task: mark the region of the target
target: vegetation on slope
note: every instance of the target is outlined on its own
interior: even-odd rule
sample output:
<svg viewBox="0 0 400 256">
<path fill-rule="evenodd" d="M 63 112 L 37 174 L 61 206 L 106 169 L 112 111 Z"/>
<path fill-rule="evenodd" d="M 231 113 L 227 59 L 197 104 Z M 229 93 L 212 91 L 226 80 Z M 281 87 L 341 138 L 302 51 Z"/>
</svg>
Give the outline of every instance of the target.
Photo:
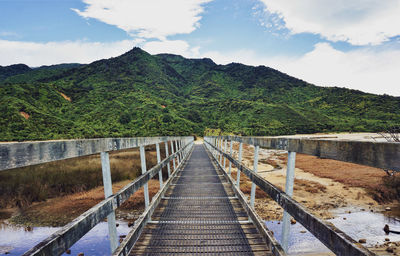
<svg viewBox="0 0 400 256">
<path fill-rule="evenodd" d="M 0 141 L 75 138 L 171 135 L 187 135 L 194 134 L 202 136 L 207 129 L 218 129 L 225 133 L 231 133 L 245 135 L 274 135 L 338 131 L 381 131 L 387 127 L 400 123 L 400 99 L 386 95 L 380 96 L 342 88 L 330 87 L 318 87 L 264 66 L 253 67 L 235 63 L 227 65 L 218 65 L 209 59 L 187 59 L 180 56 L 168 54 L 151 55 L 138 48 L 134 49 L 118 57 L 94 62 L 87 65 L 59 65 L 27 70 L 25 65 L 18 68 L 0 67 Z"/>
</svg>

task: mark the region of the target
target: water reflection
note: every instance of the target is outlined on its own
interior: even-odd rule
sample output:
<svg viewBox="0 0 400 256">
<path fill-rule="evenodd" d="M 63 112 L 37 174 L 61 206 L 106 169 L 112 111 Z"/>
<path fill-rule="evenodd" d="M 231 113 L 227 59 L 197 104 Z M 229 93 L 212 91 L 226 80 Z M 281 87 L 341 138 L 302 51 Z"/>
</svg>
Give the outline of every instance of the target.
<svg viewBox="0 0 400 256">
<path fill-rule="evenodd" d="M 356 240 L 363 238 L 367 240 L 367 246 L 384 243 L 385 238 L 389 238 L 392 241 L 400 241 L 400 236 L 396 234 L 392 234 L 386 235 L 383 230 L 384 224 L 389 224 L 391 229 L 400 231 L 400 221 L 396 218 L 386 216 L 381 213 L 369 212 L 353 212 L 355 213 L 340 214 L 334 219 L 330 220 L 334 225 Z M 42 227 L 26 228 L 0 223 L 0 254 L 11 253 L 8 255 L 20 255 L 59 229 L 52 227 Z M 79 241 L 71 247 L 71 255 L 76 255 L 82 252 L 86 255 L 110 255 L 110 246 L 108 238 L 108 226 L 106 222 L 102 222 L 96 226 Z M 289 240 L 289 255 L 322 255 L 330 251 L 301 225 L 297 223 L 291 226 L 291 234 Z M 274 232 L 275 236 L 280 243 L 282 234 L 282 224 L 277 221 L 266 221 L 267 227 Z M 118 225 L 117 230 L 118 235 L 126 235 L 130 230 L 127 222 L 121 221 L 117 221 Z"/>
<path fill-rule="evenodd" d="M 0 226 L 0 254 L 10 253 L 7 255 L 20 255 L 31 248 L 44 239 L 59 229 L 60 228 L 48 227 L 36 227 L 29 229 L 1 223 Z M 110 244 L 108 238 L 108 226 L 106 222 L 102 222 L 97 225 L 89 232 L 70 248 L 72 256 L 82 252 L 86 255 L 110 255 Z M 118 235 L 127 235 L 130 230 L 127 222 L 121 221 L 117 221 L 118 225 L 117 230 Z"/>
<path fill-rule="evenodd" d="M 382 244 L 385 242 L 385 238 L 389 238 L 392 241 L 400 241 L 400 235 L 391 233 L 387 236 L 383 230 L 384 225 L 389 223 L 390 229 L 400 231 L 400 223 L 399 219 L 379 213 L 373 212 L 362 211 L 360 212 L 338 214 L 336 218 L 329 220 L 331 223 L 357 241 L 360 239 L 366 239 L 366 246 L 373 246 L 377 244 Z M 329 253 L 331 251 L 326 247 L 300 224 L 296 223 L 297 224 L 291 225 L 289 241 L 289 249 L 288 254 L 293 255 L 320 255 Z M 266 226 L 273 232 L 276 239 L 280 242 L 282 241 L 282 222 L 274 221 L 266 221 Z"/>
</svg>

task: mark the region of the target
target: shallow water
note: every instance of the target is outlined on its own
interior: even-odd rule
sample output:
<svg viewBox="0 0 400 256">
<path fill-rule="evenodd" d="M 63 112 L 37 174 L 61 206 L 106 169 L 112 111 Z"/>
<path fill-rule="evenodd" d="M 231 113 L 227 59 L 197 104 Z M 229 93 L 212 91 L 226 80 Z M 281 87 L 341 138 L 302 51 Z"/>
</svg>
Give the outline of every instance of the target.
<svg viewBox="0 0 400 256">
<path fill-rule="evenodd" d="M 384 225 L 388 224 L 392 230 L 400 231 L 400 221 L 396 218 L 390 217 L 382 213 L 362 211 L 358 212 L 346 213 L 339 214 L 333 219 L 329 220 L 331 223 L 357 241 L 363 238 L 367 240 L 366 246 L 371 246 L 384 243 L 385 238 L 389 238 L 392 241 L 400 241 L 400 235 L 391 233 L 387 236 L 383 230 Z M 321 253 L 326 253 L 330 250 L 326 247 L 300 224 L 296 223 L 297 224 L 291 225 L 291 229 L 289 241 L 289 255 L 301 255 Z M 278 242 L 281 242 L 282 224 L 277 221 L 266 221 L 266 226 L 273 231 Z M 306 233 L 302 233 L 299 231 L 306 231 Z"/>
<path fill-rule="evenodd" d="M 384 225 L 387 224 L 394 230 L 400 231 L 400 223 L 399 219 L 386 216 L 380 213 L 361 211 L 360 212 L 344 213 L 339 213 L 335 219 L 330 220 L 334 225 L 356 240 L 363 238 L 367 239 L 367 246 L 384 243 L 384 239 L 388 238 L 392 241 L 400 241 L 400 235 L 394 234 L 386 235 L 383 230 Z M 52 227 L 36 227 L 29 230 L 23 227 L 18 227 L 0 223 L 0 255 L 4 254 L 8 251 L 12 255 L 20 255 L 59 229 Z M 106 222 L 101 222 L 96 226 L 80 240 L 76 244 L 71 247 L 71 255 L 76 255 L 81 252 L 87 255 L 110 255 L 110 246 L 108 238 L 108 226 Z M 298 223 L 291 225 L 291 233 L 289 241 L 289 254 L 294 255 L 300 255 L 314 254 L 329 252 L 329 250 L 301 225 Z M 282 223 L 278 224 L 278 221 L 265 221 L 267 227 L 274 232 L 275 236 L 280 243 L 281 239 Z M 116 222 L 120 225 L 117 228 L 118 235 L 126 235 L 130 230 L 127 222 L 121 221 Z M 306 233 L 301 233 L 301 231 L 306 231 Z M 395 214 L 394 210 L 391 214 Z"/>
<path fill-rule="evenodd" d="M 0 254 L 10 253 L 7 255 L 20 255 L 34 246 L 39 242 L 58 230 L 60 228 L 48 227 L 35 227 L 29 230 L 23 227 L 18 227 L 6 224 L 0 224 Z M 89 232 L 70 248 L 72 256 L 82 252 L 86 255 L 110 255 L 110 245 L 108 237 L 108 227 L 107 222 L 102 222 L 97 225 Z M 127 222 L 121 221 L 117 221 L 118 225 L 117 230 L 118 235 L 127 235 L 130 230 Z"/>
</svg>

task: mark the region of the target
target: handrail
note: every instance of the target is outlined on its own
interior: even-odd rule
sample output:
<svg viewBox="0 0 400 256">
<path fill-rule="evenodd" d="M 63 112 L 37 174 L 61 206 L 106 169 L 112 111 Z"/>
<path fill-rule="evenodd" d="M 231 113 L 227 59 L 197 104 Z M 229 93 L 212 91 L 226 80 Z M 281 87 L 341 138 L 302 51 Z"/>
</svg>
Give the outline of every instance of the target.
<svg viewBox="0 0 400 256">
<path fill-rule="evenodd" d="M 230 136 L 210 136 L 205 138 L 227 140 L 272 149 L 283 150 L 317 156 L 323 158 L 331 159 L 359 164 L 383 169 L 387 169 L 396 171 L 400 171 L 400 143 L 388 142 L 375 142 L 361 141 L 316 139 L 302 138 L 278 137 L 252 137 Z"/>
<path fill-rule="evenodd" d="M 234 138 L 227 136 L 221 136 L 219 137 L 205 137 L 204 141 L 208 144 L 207 145 L 224 157 L 237 167 L 238 173 L 242 172 L 256 185 L 265 192 L 287 212 L 337 255 L 376 255 L 362 246 L 353 239 L 332 225 L 319 219 L 309 212 L 297 202 L 284 192 L 269 182 L 265 180 L 255 172 L 251 170 L 235 159 L 229 154 L 223 151 L 213 144 L 216 144 L 214 139 L 232 139 L 231 144 Z M 249 142 L 253 145 L 260 146 L 265 146 L 267 142 L 276 141 L 269 138 L 263 143 L 262 138 L 247 138 L 234 137 L 235 141 L 238 141 L 242 143 Z M 294 149 L 288 147 L 288 143 L 285 147 L 281 147 L 278 149 Z M 269 148 L 277 148 L 274 146 L 270 147 L 273 144 L 269 144 Z M 215 158 L 218 162 L 218 157 Z"/>
<path fill-rule="evenodd" d="M 204 147 L 208 150 L 210 157 L 212 157 L 216 163 L 217 167 L 223 171 L 223 174 L 228 181 L 237 198 L 242 205 L 244 209 L 255 226 L 264 239 L 271 251 L 273 256 L 285 256 L 287 255 L 280 244 L 278 242 L 273 235 L 273 232 L 266 229 L 265 225 L 262 220 L 257 214 L 254 209 L 251 208 L 248 204 L 245 196 L 241 190 L 237 187 L 235 183 L 236 183 L 230 175 L 230 174 L 225 171 L 225 168 L 221 162 L 218 162 L 218 160 L 212 153 L 210 149 L 206 143 Z"/>
<path fill-rule="evenodd" d="M 187 157 L 190 148 L 193 144 L 193 137 L 142 137 L 140 138 L 128 138 L 79 140 L 36 142 L 12 143 L 4 143 L 0 144 L 0 170 L 4 170 L 19 167 L 76 157 L 98 153 L 119 150 L 146 146 L 162 142 L 179 141 L 178 146 L 173 153 L 145 172 L 139 177 L 114 194 L 108 197 L 39 243 L 34 247 L 23 254 L 26 255 L 61 255 L 96 225 L 103 220 L 110 217 L 118 207 L 143 186 L 173 160 L 181 156 Z M 157 147 L 157 154 L 159 154 L 159 147 Z M 55 154 L 51 154 L 52 150 L 54 150 Z M 111 186 L 111 183 L 103 185 Z M 32 152 L 33 156 L 27 154 Z"/>
<path fill-rule="evenodd" d="M 113 252 L 112 256 L 125 256 L 129 255 L 134 246 L 142 232 L 145 226 L 148 222 L 150 220 L 151 216 L 161 200 L 167 190 L 174 179 L 178 174 L 180 170 L 182 170 L 186 160 L 190 157 L 193 147 L 191 147 L 183 154 L 185 155 L 180 163 L 177 167 L 176 170 L 170 177 L 163 188 L 160 188 L 157 194 L 153 197 L 152 202 L 142 215 L 136 220 L 134 226 L 121 243 L 119 247 Z"/>
<path fill-rule="evenodd" d="M 54 161 L 90 155 L 105 152 L 136 148 L 142 146 L 154 145 L 158 143 L 188 139 L 193 138 L 189 136 L 185 137 L 164 136 L 162 137 L 145 137 L 123 138 L 105 138 L 91 139 L 67 140 L 20 142 L 0 143 L 0 171 L 10 169 L 38 164 Z"/>
</svg>

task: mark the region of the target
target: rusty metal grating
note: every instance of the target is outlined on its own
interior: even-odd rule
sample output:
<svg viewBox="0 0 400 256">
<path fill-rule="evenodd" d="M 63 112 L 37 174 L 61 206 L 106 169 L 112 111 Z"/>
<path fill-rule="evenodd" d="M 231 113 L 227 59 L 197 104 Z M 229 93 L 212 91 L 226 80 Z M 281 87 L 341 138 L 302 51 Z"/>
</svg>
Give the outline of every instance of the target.
<svg viewBox="0 0 400 256">
<path fill-rule="evenodd" d="M 146 226 L 133 250 L 131 255 L 254 255 L 253 250 L 255 249 L 265 255 L 270 252 L 253 224 L 248 222 L 248 217 L 238 200 L 234 198 L 234 193 L 228 184 L 224 184 L 226 181 L 225 177 L 220 175 L 214 167 L 203 146 L 195 146 L 194 150 L 185 167 L 173 181 L 170 187 L 165 194 L 165 198 L 160 203 L 152 216 L 152 222 Z"/>
</svg>

